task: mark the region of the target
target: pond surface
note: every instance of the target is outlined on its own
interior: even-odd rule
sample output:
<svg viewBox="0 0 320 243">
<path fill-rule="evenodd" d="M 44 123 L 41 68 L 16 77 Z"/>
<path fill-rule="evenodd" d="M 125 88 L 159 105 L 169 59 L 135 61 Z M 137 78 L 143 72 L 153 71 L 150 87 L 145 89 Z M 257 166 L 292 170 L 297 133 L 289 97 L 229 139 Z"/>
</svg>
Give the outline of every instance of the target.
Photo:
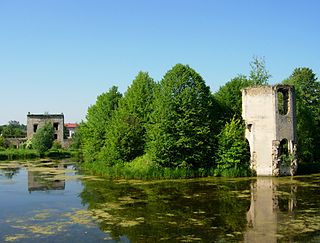
<svg viewBox="0 0 320 243">
<path fill-rule="evenodd" d="M 116 180 L 112 181 L 92 176 L 81 175 L 74 166 L 66 161 L 62 162 L 40 161 L 42 162 L 20 162 L 0 163 L 0 242 L 167 242 L 320 242 L 320 174 L 281 178 L 244 178 L 232 179 L 214 178 L 147 182 L 139 181 Z"/>
</svg>

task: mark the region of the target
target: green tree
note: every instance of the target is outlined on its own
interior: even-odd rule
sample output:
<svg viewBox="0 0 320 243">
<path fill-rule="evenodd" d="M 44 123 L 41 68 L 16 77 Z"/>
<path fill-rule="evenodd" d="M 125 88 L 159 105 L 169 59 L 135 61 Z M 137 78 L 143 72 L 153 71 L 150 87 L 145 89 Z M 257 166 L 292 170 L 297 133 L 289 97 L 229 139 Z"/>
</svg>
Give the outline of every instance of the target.
<svg viewBox="0 0 320 243">
<path fill-rule="evenodd" d="M 87 115 L 86 117 L 87 121 L 81 124 L 80 129 L 81 136 L 82 140 L 82 149 L 85 162 L 86 161 L 91 162 L 99 158 L 99 154 L 103 146 L 104 146 L 107 135 L 106 133 L 108 124 L 114 112 L 118 108 L 118 103 L 122 96 L 118 91 L 117 87 L 113 86 L 109 91 L 98 96 L 96 103 L 88 108 Z"/>
<path fill-rule="evenodd" d="M 5 141 L 4 137 L 0 134 L 0 148 L 5 148 Z"/>
<path fill-rule="evenodd" d="M 119 162 L 128 162 L 141 155 L 144 153 L 145 143 L 145 137 L 146 125 L 149 121 L 149 117 L 152 110 L 152 104 L 155 86 L 156 85 L 152 78 L 149 77 L 148 73 L 143 72 L 139 72 L 132 84 L 128 89 L 123 98 L 119 103 L 119 107 L 113 116 L 109 124 L 107 131 L 108 136 L 105 142 L 105 146 L 102 150 L 101 159 L 109 165 Z"/>
<path fill-rule="evenodd" d="M 17 121 L 12 120 L 14 121 L 9 121 L 8 125 L 3 125 L 1 128 L 1 133 L 4 137 L 8 138 L 25 137 L 26 135 L 26 126 L 22 124 L 21 124 Z"/>
<path fill-rule="evenodd" d="M 267 85 L 268 81 L 271 77 L 271 76 L 269 72 L 266 68 L 265 59 L 260 57 L 253 57 L 253 61 L 250 62 L 250 66 L 251 68 L 249 77 L 253 84 L 254 85 Z"/>
<path fill-rule="evenodd" d="M 46 123 L 46 124 L 40 127 L 34 135 L 32 139 L 32 144 L 33 148 L 37 150 L 41 155 L 52 147 L 54 139 L 54 129 L 51 123 Z"/>
<path fill-rule="evenodd" d="M 148 129 L 148 135 L 147 150 L 151 157 L 162 166 L 171 167 L 189 167 L 198 168 L 213 165 L 214 137 L 214 128 L 213 121 L 214 101 L 209 88 L 205 83 L 201 76 L 187 65 L 178 64 L 168 71 L 160 83 L 160 87 L 155 94 L 154 105 L 154 110 L 151 117 L 151 123 Z"/>
<path fill-rule="evenodd" d="M 71 147 L 73 149 L 80 149 L 81 147 L 82 140 L 81 136 L 81 132 L 79 127 L 78 126 L 75 130 L 75 132 L 72 137 L 71 140 L 72 138 Z M 80 125 L 81 127 L 81 124 Z"/>
<path fill-rule="evenodd" d="M 245 125 L 242 120 L 233 118 L 230 122 L 226 123 L 224 127 L 218 136 L 218 141 L 217 156 L 216 160 L 218 169 L 222 171 L 231 169 L 242 168 L 247 169 L 249 168 L 250 154 L 250 149 L 248 144 L 245 138 Z"/>
<path fill-rule="evenodd" d="M 267 85 L 268 80 L 271 76 L 266 69 L 265 61 L 264 58 L 254 57 L 250 64 L 251 69 L 249 79 L 244 75 L 239 75 L 228 82 L 219 89 L 214 95 L 219 104 L 220 111 L 219 120 L 223 127 L 225 123 L 231 120 L 234 116 L 238 119 L 241 119 L 242 115 L 241 113 L 242 109 L 242 95 L 241 90 L 247 87 L 252 86 L 263 85 Z"/>
<path fill-rule="evenodd" d="M 220 116 L 222 121 L 224 121 L 223 124 L 227 121 L 231 120 L 234 116 L 239 119 L 241 118 L 242 104 L 242 94 L 241 90 L 244 88 L 251 86 L 254 84 L 251 80 L 249 80 L 243 75 L 239 75 L 228 82 L 217 91 L 214 95 L 221 108 L 220 107 L 221 112 Z"/>
<path fill-rule="evenodd" d="M 283 83 L 288 84 L 294 85 L 296 92 L 296 102 L 297 124 L 298 148 L 298 155 L 300 160 L 306 162 L 311 162 L 320 161 L 320 90 L 320 83 L 316 76 L 310 68 L 302 67 L 304 68 L 296 68 L 288 79 L 284 80 Z"/>
</svg>

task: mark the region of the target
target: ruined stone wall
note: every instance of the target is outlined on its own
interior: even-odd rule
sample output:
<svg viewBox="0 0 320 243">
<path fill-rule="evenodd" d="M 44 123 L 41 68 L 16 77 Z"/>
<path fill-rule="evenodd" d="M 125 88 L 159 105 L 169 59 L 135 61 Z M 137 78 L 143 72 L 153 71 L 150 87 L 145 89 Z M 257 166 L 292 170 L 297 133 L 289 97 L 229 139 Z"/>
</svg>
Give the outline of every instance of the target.
<svg viewBox="0 0 320 243">
<path fill-rule="evenodd" d="M 295 91 L 293 86 L 285 85 L 278 85 L 274 87 L 274 91 L 276 96 L 276 120 L 277 124 L 276 129 L 276 138 L 274 142 L 274 146 L 273 165 L 274 175 L 291 175 L 296 173 L 297 167 L 297 163 L 296 152 L 297 148 L 296 125 L 296 108 Z M 287 153 L 292 157 L 291 161 L 281 161 L 280 157 L 283 152 L 281 147 L 284 146 L 282 142 L 285 142 L 287 147 Z M 282 97 L 287 97 L 283 100 L 278 98 L 280 98 L 279 93 L 283 93 Z M 285 112 L 280 107 L 286 107 Z"/>
<path fill-rule="evenodd" d="M 242 115 L 246 123 L 246 137 L 250 145 L 251 161 L 251 168 L 255 170 L 258 175 L 268 176 L 273 175 L 283 175 L 295 173 L 296 167 L 296 161 L 293 157 L 291 162 L 281 167 L 280 154 L 286 153 L 295 155 L 296 143 L 295 126 L 295 96 L 293 87 L 285 85 L 278 85 L 276 86 L 271 86 L 253 87 L 242 90 Z"/>
<path fill-rule="evenodd" d="M 62 114 L 30 114 L 30 112 L 27 116 L 27 139 L 31 139 L 37 130 L 38 129 L 42 126 L 47 123 L 51 123 L 54 128 L 55 132 L 55 138 L 63 147 L 63 143 L 64 139 L 63 140 L 64 134 L 63 130 L 64 128 L 64 115 Z"/>
</svg>

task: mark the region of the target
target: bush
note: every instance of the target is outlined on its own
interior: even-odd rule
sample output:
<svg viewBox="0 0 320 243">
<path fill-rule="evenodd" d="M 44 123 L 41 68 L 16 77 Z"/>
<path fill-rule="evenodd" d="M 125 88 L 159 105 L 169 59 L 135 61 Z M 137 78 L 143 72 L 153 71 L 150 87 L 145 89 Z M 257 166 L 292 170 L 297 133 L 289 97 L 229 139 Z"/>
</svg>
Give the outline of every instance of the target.
<svg viewBox="0 0 320 243">
<path fill-rule="evenodd" d="M 8 149 L 6 150 L 0 151 L 0 161 L 8 160 L 27 159 L 32 159 L 37 158 L 39 157 L 39 153 L 35 150 L 23 149 Z"/>
<path fill-rule="evenodd" d="M 53 126 L 49 123 L 46 123 L 44 126 L 40 127 L 34 135 L 32 140 L 32 144 L 35 150 L 36 149 L 39 153 L 41 155 L 52 147 L 54 139 L 54 130 Z"/>
<path fill-rule="evenodd" d="M 249 145 L 244 136 L 245 126 L 242 120 L 237 119 L 233 118 L 229 123 L 227 123 L 218 136 L 218 142 L 217 157 L 216 161 L 218 166 L 217 167 L 217 172 L 219 175 L 235 174 L 239 173 L 241 170 L 245 170 L 249 171 L 250 154 L 250 150 Z M 222 172 L 230 170 L 230 172 Z"/>
</svg>

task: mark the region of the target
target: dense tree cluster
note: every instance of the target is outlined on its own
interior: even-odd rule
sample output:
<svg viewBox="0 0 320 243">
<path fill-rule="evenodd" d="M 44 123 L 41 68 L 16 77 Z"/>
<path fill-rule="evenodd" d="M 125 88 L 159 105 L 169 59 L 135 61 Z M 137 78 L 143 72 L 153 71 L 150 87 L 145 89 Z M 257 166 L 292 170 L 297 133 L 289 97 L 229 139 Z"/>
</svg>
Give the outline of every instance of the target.
<svg viewBox="0 0 320 243">
<path fill-rule="evenodd" d="M 201 76 L 188 66 L 177 64 L 167 73 L 159 84 L 160 88 L 156 92 L 153 106 L 154 110 L 151 114 L 151 120 L 148 131 L 147 151 L 151 154 L 152 158 L 161 165 L 167 167 L 193 167 L 197 168 L 213 166 L 214 134 L 218 132 L 214 130 L 214 110 L 215 102 L 209 90 Z"/>
<path fill-rule="evenodd" d="M 85 162 L 93 164 L 98 163 L 103 166 L 110 167 L 121 164 L 129 164 L 139 158 L 143 157 L 140 162 L 147 158 L 155 165 L 162 168 L 213 169 L 220 172 L 225 170 L 244 169 L 249 171 L 249 146 L 244 137 L 245 128 L 241 116 L 241 89 L 250 86 L 267 85 L 270 75 L 266 69 L 264 59 L 254 58 L 249 77 L 242 75 L 237 76 L 220 88 L 216 93 L 212 94 L 202 77 L 194 70 L 187 65 L 178 64 L 166 73 L 161 81 L 157 84 L 146 72 L 140 72 L 136 77 L 124 95 L 120 94 L 117 88 L 113 87 L 107 92 L 99 96 L 96 103 L 88 108 L 87 120 L 81 124 L 79 131 L 81 144 Z M 297 94 L 297 114 L 300 158 L 306 162 L 320 160 L 319 150 L 320 132 L 320 106 L 319 83 L 314 73 L 309 68 L 298 68 L 284 83 L 295 85 Z"/>
<path fill-rule="evenodd" d="M 26 136 L 26 126 L 22 124 L 21 124 L 17 121 L 9 121 L 7 125 L 4 125 L 0 126 L 0 133 L 3 137 L 8 138 L 21 138 Z"/>
<path fill-rule="evenodd" d="M 88 109 L 87 120 L 80 125 L 81 148 L 86 162 L 99 163 L 109 167 L 123 163 L 128 163 L 146 154 L 157 166 L 169 168 L 207 169 L 215 167 L 218 134 L 227 119 L 221 111 L 222 107 L 198 73 L 187 65 L 177 64 L 165 74 L 162 80 L 158 84 L 146 73 L 140 72 L 122 97 L 115 86 L 97 98 L 97 102 Z M 234 114 L 229 106 L 231 118 Z M 242 126 L 238 123 L 235 123 L 241 130 Z M 242 135 L 240 139 L 245 140 Z M 236 165 L 241 167 L 240 163 Z"/>
</svg>

